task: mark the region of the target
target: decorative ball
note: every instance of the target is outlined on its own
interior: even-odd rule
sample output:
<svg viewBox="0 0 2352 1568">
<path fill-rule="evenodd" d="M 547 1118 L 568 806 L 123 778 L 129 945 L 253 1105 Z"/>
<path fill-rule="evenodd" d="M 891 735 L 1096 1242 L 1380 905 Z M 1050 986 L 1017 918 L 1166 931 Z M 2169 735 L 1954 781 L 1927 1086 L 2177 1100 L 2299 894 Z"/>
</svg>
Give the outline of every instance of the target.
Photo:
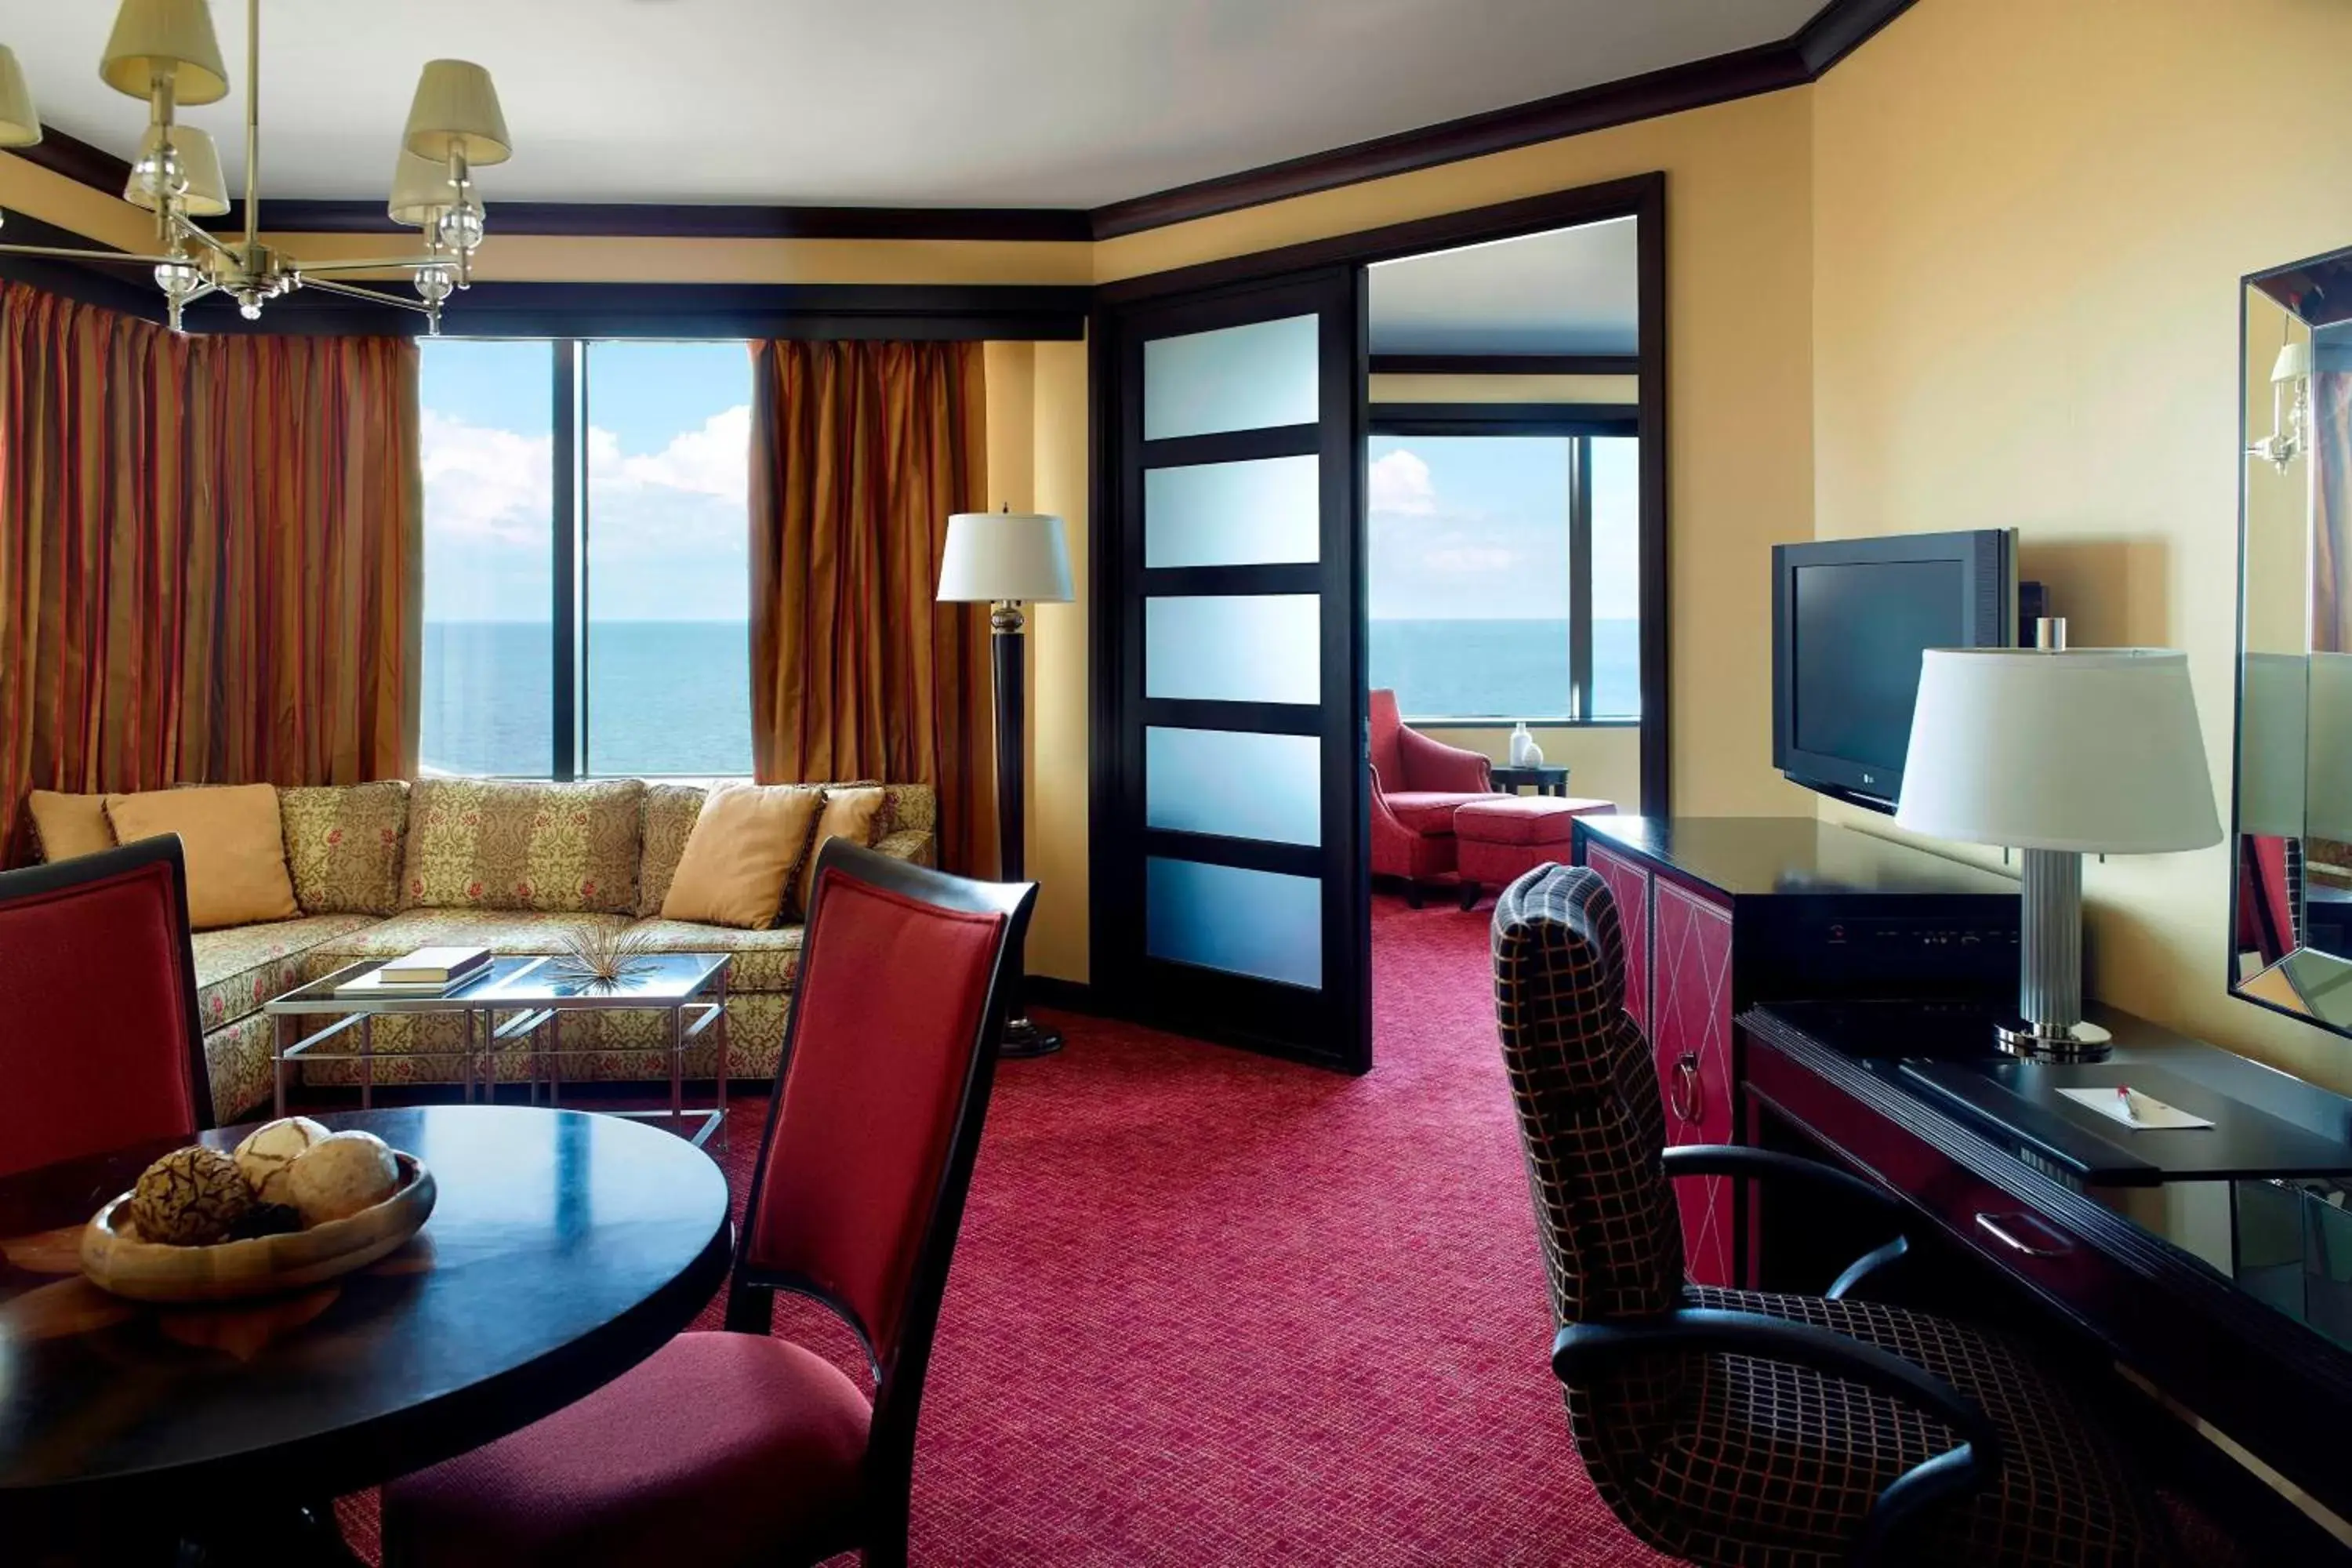
<svg viewBox="0 0 2352 1568">
<path fill-rule="evenodd" d="M 350 1216 L 391 1197 L 399 1184 L 399 1170 L 392 1151 L 379 1137 L 362 1131 L 350 1130 L 328 1134 L 295 1158 L 288 1168 L 287 1191 L 307 1226 Z"/>
<path fill-rule="evenodd" d="M 251 1131 L 236 1148 L 234 1158 L 259 1201 L 271 1205 L 288 1205 L 287 1171 L 293 1160 L 317 1142 L 330 1135 L 328 1128 L 309 1118 L 297 1116 L 273 1121 Z"/>
<path fill-rule="evenodd" d="M 163 1156 L 140 1175 L 125 1209 L 142 1239 L 179 1246 L 205 1245 L 220 1240 L 253 1205 L 253 1191 L 230 1155 L 206 1146 L 190 1146 Z"/>
</svg>

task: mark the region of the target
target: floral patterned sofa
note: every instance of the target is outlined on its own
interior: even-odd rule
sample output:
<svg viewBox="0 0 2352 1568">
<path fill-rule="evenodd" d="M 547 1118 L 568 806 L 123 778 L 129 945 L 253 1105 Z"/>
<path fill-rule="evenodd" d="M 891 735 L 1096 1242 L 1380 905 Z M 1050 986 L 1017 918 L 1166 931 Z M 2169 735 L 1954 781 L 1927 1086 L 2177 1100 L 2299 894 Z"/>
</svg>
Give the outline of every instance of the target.
<svg viewBox="0 0 2352 1568">
<path fill-rule="evenodd" d="M 743 930 L 660 920 L 658 913 L 704 796 L 700 787 L 626 780 L 562 784 L 440 778 L 280 791 L 281 821 L 299 919 L 196 932 L 193 939 L 215 1117 L 229 1121 L 270 1099 L 275 1022 L 261 1010 L 268 999 L 360 960 L 391 958 L 426 944 L 467 943 L 502 953 L 549 952 L 564 928 L 591 924 L 643 931 L 661 952 L 731 952 L 727 1018 L 730 1076 L 763 1079 L 773 1073 L 799 963 L 803 928 L 792 897 L 773 929 Z M 566 1017 L 564 1026 L 565 1079 L 651 1080 L 667 1078 L 661 1015 L 615 1011 Z M 457 1082 L 462 1021 L 453 1013 L 378 1018 L 372 1043 L 377 1084 Z M 934 862 L 935 797 L 928 785 L 888 784 L 873 847 L 910 861 Z M 304 1068 L 310 1084 L 355 1083 L 355 1067 L 322 1062 Z M 688 1047 L 688 1076 L 711 1076 L 713 1044 Z M 520 1078 L 524 1058 L 510 1048 L 494 1059 L 500 1079 Z"/>
</svg>

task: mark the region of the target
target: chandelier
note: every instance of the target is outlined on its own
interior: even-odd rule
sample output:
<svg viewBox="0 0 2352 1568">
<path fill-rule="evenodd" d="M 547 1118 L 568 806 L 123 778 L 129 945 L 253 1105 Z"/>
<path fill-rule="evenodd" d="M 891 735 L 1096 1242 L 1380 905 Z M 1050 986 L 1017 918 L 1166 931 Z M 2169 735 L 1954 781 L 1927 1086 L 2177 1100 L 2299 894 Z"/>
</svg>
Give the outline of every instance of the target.
<svg viewBox="0 0 2352 1568">
<path fill-rule="evenodd" d="M 442 302 L 472 281 L 472 261 L 485 233 L 485 213 L 471 171 L 507 160 L 512 146 L 489 75 L 481 66 L 441 58 L 425 65 L 404 133 L 387 211 L 394 222 L 423 231 L 422 254 L 308 263 L 260 240 L 257 222 L 259 0 L 247 0 L 243 235 L 224 238 L 199 226 L 197 219 L 223 216 L 230 209 L 216 150 L 205 132 L 175 121 L 177 108 L 218 101 L 230 89 L 206 0 L 123 0 L 98 70 L 105 84 L 149 104 L 149 121 L 123 198 L 154 214 L 157 255 L 0 243 L 0 252 L 151 268 L 176 332 L 186 303 L 216 292 L 235 299 L 245 319 L 257 320 L 268 301 L 306 288 L 420 311 L 437 336 Z M 0 148 L 26 146 L 40 141 L 43 130 L 15 55 L 0 45 Z M 331 275 L 405 270 L 414 281 L 418 301 L 334 280 Z"/>
</svg>

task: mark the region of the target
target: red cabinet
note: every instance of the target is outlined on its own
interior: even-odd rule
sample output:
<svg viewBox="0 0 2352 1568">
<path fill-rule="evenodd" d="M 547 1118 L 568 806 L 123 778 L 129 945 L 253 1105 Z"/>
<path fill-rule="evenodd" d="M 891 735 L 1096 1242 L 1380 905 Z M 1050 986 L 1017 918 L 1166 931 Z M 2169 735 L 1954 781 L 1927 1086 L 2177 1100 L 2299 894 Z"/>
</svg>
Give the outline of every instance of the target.
<svg viewBox="0 0 2352 1568">
<path fill-rule="evenodd" d="M 1653 1008 L 1652 1042 L 1666 1110 L 1668 1143 L 1730 1143 L 1734 1139 L 1731 984 L 1733 912 L 1662 879 L 1654 883 Z M 1727 1177 L 1702 1177 L 1676 1181 L 1689 1277 L 1699 1284 L 1735 1285 L 1735 1184 Z"/>
<path fill-rule="evenodd" d="M 1639 864 L 1594 845 L 1588 849 L 1588 863 L 1608 885 L 1618 910 L 1626 950 L 1626 1009 L 1638 1027 L 1647 1034 L 1650 1016 L 1649 973 L 1650 963 L 1650 873 Z"/>
</svg>

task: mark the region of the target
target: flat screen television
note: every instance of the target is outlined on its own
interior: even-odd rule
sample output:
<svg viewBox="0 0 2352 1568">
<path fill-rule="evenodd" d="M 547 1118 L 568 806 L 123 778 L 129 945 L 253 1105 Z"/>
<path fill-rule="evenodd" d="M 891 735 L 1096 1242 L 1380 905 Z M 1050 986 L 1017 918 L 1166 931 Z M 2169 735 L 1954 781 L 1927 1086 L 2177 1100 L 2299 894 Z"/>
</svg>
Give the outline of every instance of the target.
<svg viewBox="0 0 2352 1568">
<path fill-rule="evenodd" d="M 1891 812 L 1898 799 L 1924 651 L 1935 647 L 2012 646 L 2017 640 L 2018 590 L 2013 530 L 1983 530 L 1782 545 L 1774 548 L 1774 765 L 1794 783 L 1875 809 Z"/>
</svg>

